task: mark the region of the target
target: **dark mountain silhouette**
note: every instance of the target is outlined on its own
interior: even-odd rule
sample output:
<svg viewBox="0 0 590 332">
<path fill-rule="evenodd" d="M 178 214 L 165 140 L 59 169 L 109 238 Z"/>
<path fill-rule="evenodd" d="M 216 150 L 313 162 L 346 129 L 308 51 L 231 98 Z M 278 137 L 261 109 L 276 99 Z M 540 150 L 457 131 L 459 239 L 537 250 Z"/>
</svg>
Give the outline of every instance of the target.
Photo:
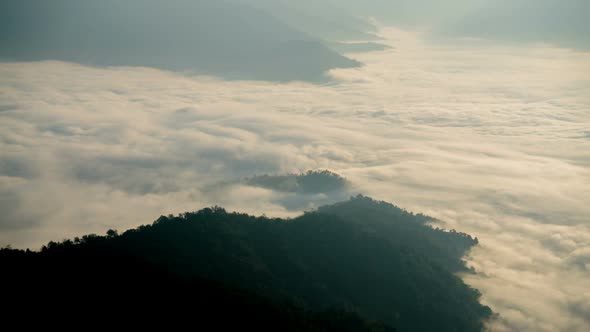
<svg viewBox="0 0 590 332">
<path fill-rule="evenodd" d="M 188 328 L 199 331 L 220 331 L 247 330 L 266 331 L 363 332 L 394 332 L 395 330 L 379 322 L 368 321 L 352 311 L 332 309 L 314 312 L 285 300 L 277 300 L 219 282 L 192 277 L 182 277 L 167 270 L 165 266 L 151 263 L 144 257 L 131 256 L 127 253 L 119 252 L 106 242 L 115 237 L 111 235 L 106 237 L 86 237 L 74 247 L 67 241 L 50 250 L 38 253 L 6 249 L 0 249 L 0 259 L 3 269 L 0 279 L 5 287 L 11 286 L 14 291 L 3 293 L 3 313 L 4 323 L 13 322 L 23 324 L 23 316 L 43 321 L 45 325 L 68 326 L 73 319 L 79 324 L 110 328 L 116 316 L 117 327 L 150 328 L 161 326 L 168 330 L 178 330 Z"/>
<path fill-rule="evenodd" d="M 156 0 L 107 0 L 95 1 L 61 0 L 40 1 L 34 0 L 8 0 L 0 2 L 0 59 L 15 61 L 59 60 L 99 66 L 143 66 L 221 76 L 227 78 L 263 79 L 280 81 L 299 80 L 318 81 L 324 79 L 327 70 L 337 67 L 349 67 L 359 65 L 355 61 L 345 58 L 324 45 L 321 41 L 297 30 L 263 11 L 238 0 L 172 0 L 164 2 Z"/>
<path fill-rule="evenodd" d="M 389 204 L 358 196 L 346 202 L 326 207 L 291 220 L 273 219 L 229 212 L 217 207 L 177 216 L 161 217 L 152 224 L 118 234 L 111 230 L 104 236 L 90 235 L 57 243 L 52 241 L 38 253 L 5 249 L 0 252 L 2 285 L 19 291 L 3 300 L 14 308 L 25 308 L 31 312 L 81 312 L 82 317 L 104 314 L 94 298 L 109 300 L 108 312 L 118 316 L 123 308 L 135 308 L 144 318 L 153 316 L 153 320 L 175 317 L 171 324 L 193 320 L 197 326 L 217 326 L 221 328 L 251 328 L 293 331 L 391 331 L 384 325 L 370 321 L 382 321 L 400 331 L 483 331 L 483 321 L 491 316 L 491 310 L 479 303 L 480 292 L 465 285 L 453 272 L 466 269 L 458 255 L 478 242 L 465 234 L 433 229 L 427 225 L 428 217 L 410 213 Z M 69 305 L 37 306 L 56 298 L 68 299 Z"/>
<path fill-rule="evenodd" d="M 364 196 L 358 196 L 350 201 L 318 208 L 318 212 L 337 216 L 350 222 L 355 223 L 364 231 L 371 234 L 378 234 L 383 238 L 404 247 L 411 248 L 453 272 L 468 272 L 462 258 L 469 249 L 478 244 L 478 239 L 454 230 L 446 231 L 428 226 L 434 219 L 425 215 L 412 213 L 386 202 L 379 202 Z"/>
</svg>

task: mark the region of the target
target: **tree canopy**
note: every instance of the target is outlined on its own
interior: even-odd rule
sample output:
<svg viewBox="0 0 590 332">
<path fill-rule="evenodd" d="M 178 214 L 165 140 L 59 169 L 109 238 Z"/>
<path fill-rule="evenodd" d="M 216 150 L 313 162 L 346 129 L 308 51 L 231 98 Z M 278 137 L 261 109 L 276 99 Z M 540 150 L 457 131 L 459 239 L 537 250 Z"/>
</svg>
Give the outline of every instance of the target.
<svg viewBox="0 0 590 332">
<path fill-rule="evenodd" d="M 277 326 L 279 330 L 333 330 L 346 331 L 345 326 L 357 326 L 354 331 L 391 331 L 390 325 L 401 331 L 483 331 L 484 321 L 493 313 L 479 302 L 480 293 L 464 284 L 454 273 L 466 269 L 460 257 L 478 241 L 465 234 L 435 229 L 428 225 L 429 217 L 411 213 L 384 202 L 379 202 L 363 196 L 357 196 L 346 202 L 324 207 L 292 219 L 257 217 L 239 213 L 231 213 L 217 206 L 175 216 L 162 216 L 152 224 L 139 227 L 120 234 L 111 229 L 106 236 L 87 235 L 73 241 L 51 242 L 38 253 L 6 249 L 1 251 L 0 260 L 5 268 L 3 274 L 4 282 L 23 286 L 27 294 L 43 294 L 59 285 L 59 292 L 83 298 L 96 290 L 108 295 L 115 301 L 143 306 L 163 297 L 169 310 L 180 307 L 183 311 L 194 306 L 207 317 L 240 318 L 254 326 L 264 323 Z M 183 300 L 190 299 L 188 307 L 179 306 Z M 148 297 L 153 300 L 136 301 Z"/>
</svg>

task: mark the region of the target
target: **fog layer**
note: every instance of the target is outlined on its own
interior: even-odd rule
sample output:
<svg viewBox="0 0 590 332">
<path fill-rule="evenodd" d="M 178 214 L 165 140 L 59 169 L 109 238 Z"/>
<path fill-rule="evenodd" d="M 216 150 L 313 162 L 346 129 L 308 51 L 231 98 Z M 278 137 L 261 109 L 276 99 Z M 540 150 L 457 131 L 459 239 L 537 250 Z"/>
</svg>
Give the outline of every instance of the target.
<svg viewBox="0 0 590 332">
<path fill-rule="evenodd" d="M 158 215 L 188 211 L 215 204 L 248 213 L 287 216 L 298 213 L 291 208 L 312 209 L 314 200 L 289 205 L 298 195 L 242 185 L 239 180 L 259 174 L 299 173 L 311 169 L 328 169 L 348 178 L 350 194 L 361 192 L 440 219 L 441 225 L 477 236 L 482 246 L 468 258 L 480 275 L 464 277 L 484 294 L 484 302 L 502 316 L 493 325 L 494 331 L 587 331 L 590 327 L 588 302 L 590 255 L 589 193 L 590 173 L 590 54 L 546 46 L 502 46 L 474 41 L 444 44 L 427 42 L 421 34 L 386 28 L 381 34 L 392 48 L 381 52 L 350 55 L 366 65 L 361 68 L 335 70 L 330 72 L 336 83 L 324 85 L 221 80 L 209 77 L 189 77 L 153 69 L 124 67 L 103 69 L 56 61 L 0 64 L 0 222 L 0 244 L 36 248 L 46 241 L 114 228 L 121 230 L 154 220 Z"/>
</svg>

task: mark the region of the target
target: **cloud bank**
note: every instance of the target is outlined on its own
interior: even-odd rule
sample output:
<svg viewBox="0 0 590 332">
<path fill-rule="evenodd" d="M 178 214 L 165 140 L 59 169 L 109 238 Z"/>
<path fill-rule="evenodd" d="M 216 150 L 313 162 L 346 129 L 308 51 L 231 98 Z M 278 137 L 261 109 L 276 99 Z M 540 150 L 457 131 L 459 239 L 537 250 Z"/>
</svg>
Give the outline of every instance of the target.
<svg viewBox="0 0 590 332">
<path fill-rule="evenodd" d="M 151 221 L 161 214 L 178 213 L 216 204 L 244 212 L 281 216 L 297 214 L 293 207 L 310 208 L 309 204 L 298 204 L 296 195 L 240 185 L 225 185 L 256 174 L 296 173 L 310 169 L 330 169 L 346 177 L 353 184 L 350 193 L 361 192 L 440 219 L 441 225 L 477 236 L 482 244 L 467 259 L 480 274 L 464 276 L 466 281 L 483 292 L 485 302 L 502 316 L 490 324 L 492 331 L 587 331 L 590 327 L 589 290 L 590 256 L 590 188 L 590 54 L 543 46 L 529 47 L 504 46 L 465 41 L 442 45 L 425 41 L 420 34 L 387 28 L 381 32 L 391 48 L 384 51 L 350 55 L 366 65 L 362 68 L 332 70 L 335 83 L 322 85 L 244 81 L 229 82 L 210 77 L 188 77 L 148 68 L 94 68 L 62 62 L 0 63 L 0 209 L 0 244 L 37 248 L 46 241 L 114 228 L 121 230 Z"/>
</svg>

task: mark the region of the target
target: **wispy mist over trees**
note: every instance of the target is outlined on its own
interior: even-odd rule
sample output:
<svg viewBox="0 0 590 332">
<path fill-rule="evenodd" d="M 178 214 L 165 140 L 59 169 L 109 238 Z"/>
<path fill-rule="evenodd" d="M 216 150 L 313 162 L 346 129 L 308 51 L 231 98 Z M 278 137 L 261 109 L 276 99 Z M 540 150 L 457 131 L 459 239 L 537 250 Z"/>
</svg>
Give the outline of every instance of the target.
<svg viewBox="0 0 590 332">
<path fill-rule="evenodd" d="M 327 193 L 346 189 L 349 185 L 348 181 L 343 177 L 337 174 L 327 170 L 319 171 L 310 171 L 299 174 L 277 175 L 260 175 L 249 178 L 244 181 L 247 185 L 285 192 L 302 193 Z"/>
</svg>

